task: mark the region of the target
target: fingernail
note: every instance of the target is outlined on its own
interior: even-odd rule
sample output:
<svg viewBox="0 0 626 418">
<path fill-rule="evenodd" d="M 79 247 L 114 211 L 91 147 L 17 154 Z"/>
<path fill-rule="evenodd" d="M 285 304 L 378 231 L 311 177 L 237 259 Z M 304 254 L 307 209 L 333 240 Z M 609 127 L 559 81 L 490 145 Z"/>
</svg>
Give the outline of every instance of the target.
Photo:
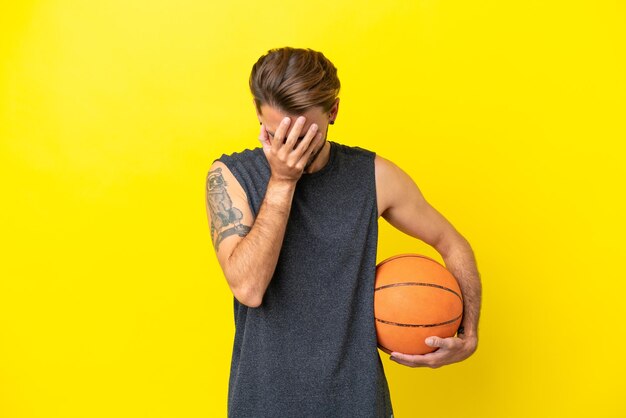
<svg viewBox="0 0 626 418">
<path fill-rule="evenodd" d="M 290 122 L 290 118 L 289 117 L 285 117 L 282 122 L 285 124 L 289 123 Z"/>
</svg>

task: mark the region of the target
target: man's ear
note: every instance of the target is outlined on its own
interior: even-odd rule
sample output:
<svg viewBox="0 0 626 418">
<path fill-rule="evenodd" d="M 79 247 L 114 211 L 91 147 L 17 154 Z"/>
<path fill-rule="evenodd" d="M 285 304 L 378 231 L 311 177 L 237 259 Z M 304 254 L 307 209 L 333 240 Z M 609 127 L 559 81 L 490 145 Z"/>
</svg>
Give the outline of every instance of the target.
<svg viewBox="0 0 626 418">
<path fill-rule="evenodd" d="M 339 111 L 339 96 L 335 101 L 335 102 L 328 112 L 328 115 L 333 122 L 337 119 L 337 114 Z"/>
<path fill-rule="evenodd" d="M 340 97 L 336 98 L 335 102 L 332 107 L 329 113 L 333 120 L 337 117 L 338 109 L 339 107 Z"/>
</svg>

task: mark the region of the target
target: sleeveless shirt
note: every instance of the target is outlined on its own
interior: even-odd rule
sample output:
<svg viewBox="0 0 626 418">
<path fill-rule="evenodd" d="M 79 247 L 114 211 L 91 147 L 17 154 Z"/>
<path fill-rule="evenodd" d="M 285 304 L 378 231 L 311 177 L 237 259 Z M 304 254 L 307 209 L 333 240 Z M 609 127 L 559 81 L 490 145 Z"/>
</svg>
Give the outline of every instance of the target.
<svg viewBox="0 0 626 418">
<path fill-rule="evenodd" d="M 317 172 L 303 174 L 296 186 L 282 246 L 275 271 L 259 307 L 251 308 L 234 300 L 235 333 L 229 382 L 228 417 L 325 417 L 392 417 L 393 413 L 387 381 L 377 347 L 373 305 L 378 225 L 374 163 L 375 153 L 358 147 L 350 147 L 330 141 L 329 162 Z M 264 197 L 271 171 L 261 147 L 219 157 L 229 169 L 245 191 L 253 214 L 257 215 Z"/>
</svg>

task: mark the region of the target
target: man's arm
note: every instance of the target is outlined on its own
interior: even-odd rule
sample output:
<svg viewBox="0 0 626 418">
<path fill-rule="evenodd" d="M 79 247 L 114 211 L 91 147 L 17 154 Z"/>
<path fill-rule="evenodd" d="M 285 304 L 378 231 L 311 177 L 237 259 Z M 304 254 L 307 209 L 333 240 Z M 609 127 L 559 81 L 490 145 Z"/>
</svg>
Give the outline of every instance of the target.
<svg viewBox="0 0 626 418">
<path fill-rule="evenodd" d="M 441 347 L 437 351 L 421 356 L 414 356 L 397 353 L 392 353 L 392 358 L 400 363 L 413 367 L 422 366 L 436 367 L 460 361 L 470 356 L 476 349 L 478 341 L 478 324 L 480 312 L 482 287 L 473 252 L 467 240 L 435 209 L 425 200 L 418 187 L 409 176 L 393 163 L 376 155 L 376 181 L 379 216 L 383 216 L 389 223 L 401 231 L 425 242 L 435 248 L 441 255 L 447 268 L 455 277 L 459 283 L 464 298 L 464 314 L 458 337 L 444 339 L 436 337 L 427 339 L 431 346 Z"/>
<path fill-rule="evenodd" d="M 210 221 L 212 238 L 218 260 L 233 294 L 241 303 L 251 307 L 257 307 L 261 305 L 263 297 L 274 273 L 284 236 L 296 185 L 312 152 L 319 148 L 321 136 L 317 134 L 317 126 L 312 124 L 303 140 L 295 147 L 296 141 L 304 124 L 304 120 L 298 120 L 285 142 L 282 142 L 290 123 L 284 122 L 276 131 L 273 143 L 270 142 L 263 125 L 261 129 L 260 141 L 271 168 L 271 174 L 266 193 L 256 218 L 254 219 L 245 193 L 233 175 L 224 164 L 218 161 L 214 162 L 207 177 L 206 194 L 207 215 Z"/>
<path fill-rule="evenodd" d="M 274 272 L 283 239 L 295 187 L 286 184 L 270 181 L 258 214 L 254 219 L 245 193 L 231 172 L 223 163 L 216 161 L 212 165 L 207 178 L 206 200 L 207 204 L 207 214 L 211 226 L 212 238 L 217 257 L 233 295 L 243 304 L 252 307 L 258 307 Z"/>
</svg>

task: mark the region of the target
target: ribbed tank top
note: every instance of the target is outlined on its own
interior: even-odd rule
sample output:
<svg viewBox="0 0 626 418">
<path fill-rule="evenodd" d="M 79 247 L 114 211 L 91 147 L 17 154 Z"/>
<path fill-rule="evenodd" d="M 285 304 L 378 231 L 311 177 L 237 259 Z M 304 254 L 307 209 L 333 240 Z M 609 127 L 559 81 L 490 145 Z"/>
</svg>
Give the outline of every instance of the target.
<svg viewBox="0 0 626 418">
<path fill-rule="evenodd" d="M 234 299 L 235 333 L 229 383 L 228 417 L 377 417 L 392 417 L 392 408 L 388 386 L 377 347 L 373 305 L 378 223 L 374 163 L 375 153 L 356 147 L 350 147 L 330 141 L 329 162 L 319 171 L 302 175 L 296 187 L 282 247 L 274 275 L 258 308 L 250 308 Z M 257 215 L 266 192 L 271 169 L 261 147 L 219 157 L 231 171 L 246 193 L 253 215 Z"/>
</svg>

